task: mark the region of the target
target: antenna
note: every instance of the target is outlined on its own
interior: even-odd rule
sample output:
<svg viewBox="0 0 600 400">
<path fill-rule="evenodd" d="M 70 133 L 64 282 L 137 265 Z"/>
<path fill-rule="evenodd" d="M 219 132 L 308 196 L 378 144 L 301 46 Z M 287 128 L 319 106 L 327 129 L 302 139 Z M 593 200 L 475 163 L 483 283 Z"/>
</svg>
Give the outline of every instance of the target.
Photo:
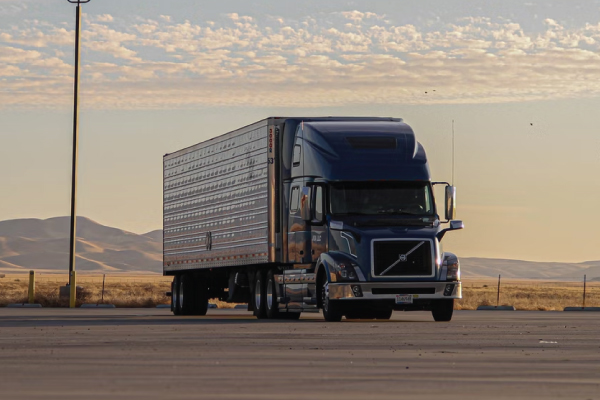
<svg viewBox="0 0 600 400">
<path fill-rule="evenodd" d="M 452 120 L 452 176 L 451 183 L 453 187 L 454 185 L 455 165 L 455 135 L 454 124 L 454 120 Z"/>
</svg>

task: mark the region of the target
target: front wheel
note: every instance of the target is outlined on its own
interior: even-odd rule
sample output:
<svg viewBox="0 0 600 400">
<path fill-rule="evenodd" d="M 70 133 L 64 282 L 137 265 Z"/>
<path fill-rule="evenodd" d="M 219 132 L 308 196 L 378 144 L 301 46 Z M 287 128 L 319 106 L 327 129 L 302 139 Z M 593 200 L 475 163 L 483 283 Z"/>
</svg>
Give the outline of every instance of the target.
<svg viewBox="0 0 600 400">
<path fill-rule="evenodd" d="M 329 286 L 327 280 L 325 279 L 322 285 L 321 290 L 321 295 L 323 307 L 323 314 L 326 321 L 331 322 L 337 322 L 341 321 L 343 314 L 342 309 L 342 305 L 337 301 L 329 299 Z"/>
<path fill-rule="evenodd" d="M 443 300 L 438 300 L 433 302 L 432 313 L 433 318 L 437 322 L 446 322 L 451 320 L 452 318 L 454 306 L 454 299 L 445 299 Z"/>
</svg>

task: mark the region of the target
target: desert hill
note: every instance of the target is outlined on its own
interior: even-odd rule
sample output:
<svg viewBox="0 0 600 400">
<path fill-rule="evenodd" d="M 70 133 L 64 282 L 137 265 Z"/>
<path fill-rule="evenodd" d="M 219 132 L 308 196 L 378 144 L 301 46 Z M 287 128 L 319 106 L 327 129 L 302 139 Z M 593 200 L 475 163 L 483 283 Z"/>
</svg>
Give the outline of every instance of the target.
<svg viewBox="0 0 600 400">
<path fill-rule="evenodd" d="M 143 234 L 137 234 L 119 229 L 102 225 L 84 217 L 77 217 L 77 270 L 98 273 L 134 272 L 139 273 L 145 272 L 162 273 L 162 230 L 157 230 Z M 58 217 L 44 220 L 34 219 L 23 219 L 0 221 L 0 273 L 26 272 L 31 269 L 50 272 L 68 270 L 69 244 L 69 217 Z M 582 279 L 585 273 L 589 280 L 595 279 L 600 280 L 600 261 L 592 261 L 580 263 L 537 262 L 501 259 L 461 257 L 462 274 L 465 279 L 481 277 L 496 277 L 500 274 L 507 279 L 547 279 L 569 281 Z"/>
<path fill-rule="evenodd" d="M 106 272 L 162 272 L 162 231 L 155 231 L 141 235 L 110 227 L 104 226 L 84 217 L 77 217 L 77 251 L 76 270 L 81 271 Z M 34 219 L 24 219 L 0 221 L 0 271 L 5 272 L 18 272 L 33 269 L 43 271 L 64 271 L 68 269 L 69 257 L 69 217 L 58 217 L 44 220 Z"/>
</svg>

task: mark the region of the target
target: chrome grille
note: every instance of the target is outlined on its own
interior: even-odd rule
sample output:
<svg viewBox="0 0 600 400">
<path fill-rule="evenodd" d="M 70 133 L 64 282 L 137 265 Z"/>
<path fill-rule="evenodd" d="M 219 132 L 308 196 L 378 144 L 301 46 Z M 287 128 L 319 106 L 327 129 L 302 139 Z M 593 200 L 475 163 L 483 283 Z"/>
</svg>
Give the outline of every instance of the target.
<svg viewBox="0 0 600 400">
<path fill-rule="evenodd" d="M 407 276 L 433 276 L 433 262 L 431 241 L 427 240 L 398 240 L 396 241 L 373 241 L 373 269 L 374 277 Z"/>
</svg>

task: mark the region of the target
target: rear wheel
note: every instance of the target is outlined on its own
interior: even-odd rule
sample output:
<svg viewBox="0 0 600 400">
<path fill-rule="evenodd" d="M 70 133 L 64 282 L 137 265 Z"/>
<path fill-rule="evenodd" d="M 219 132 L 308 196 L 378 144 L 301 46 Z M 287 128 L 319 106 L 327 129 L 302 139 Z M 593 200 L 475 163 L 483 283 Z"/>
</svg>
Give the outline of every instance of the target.
<svg viewBox="0 0 600 400">
<path fill-rule="evenodd" d="M 267 275 L 265 299 L 265 304 L 266 314 L 269 319 L 275 319 L 280 317 L 279 305 L 277 297 L 276 283 L 275 278 L 274 271 L 270 270 Z"/>
<path fill-rule="evenodd" d="M 181 309 L 182 301 L 181 280 L 181 275 L 176 275 L 173 281 L 172 302 L 173 311 L 174 315 L 182 315 L 182 307 Z"/>
<path fill-rule="evenodd" d="M 206 315 L 208 307 L 208 286 L 206 280 L 199 276 L 191 274 L 186 274 L 181 277 L 182 282 L 180 286 L 182 293 L 181 298 L 183 302 L 181 309 L 181 315 Z"/>
<path fill-rule="evenodd" d="M 263 319 L 267 317 L 266 310 L 265 300 L 266 294 L 266 287 L 265 283 L 264 274 L 262 271 L 256 271 L 253 293 L 252 299 L 254 307 L 254 315 L 259 319 Z"/>
<path fill-rule="evenodd" d="M 342 309 L 342 305 L 337 301 L 329 299 L 329 287 L 328 283 L 326 279 L 324 279 L 321 288 L 321 295 L 323 307 L 323 315 L 326 321 L 331 322 L 337 322 L 341 321 L 343 314 Z"/>
<path fill-rule="evenodd" d="M 175 313 L 175 302 L 176 298 L 175 291 L 175 277 L 174 279 L 171 283 L 171 297 L 170 306 L 171 312 Z"/>
<path fill-rule="evenodd" d="M 433 302 L 432 315 L 435 321 L 442 322 L 446 322 L 451 320 L 452 318 L 454 306 L 454 299 L 444 299 L 442 300 L 437 300 Z"/>
</svg>

